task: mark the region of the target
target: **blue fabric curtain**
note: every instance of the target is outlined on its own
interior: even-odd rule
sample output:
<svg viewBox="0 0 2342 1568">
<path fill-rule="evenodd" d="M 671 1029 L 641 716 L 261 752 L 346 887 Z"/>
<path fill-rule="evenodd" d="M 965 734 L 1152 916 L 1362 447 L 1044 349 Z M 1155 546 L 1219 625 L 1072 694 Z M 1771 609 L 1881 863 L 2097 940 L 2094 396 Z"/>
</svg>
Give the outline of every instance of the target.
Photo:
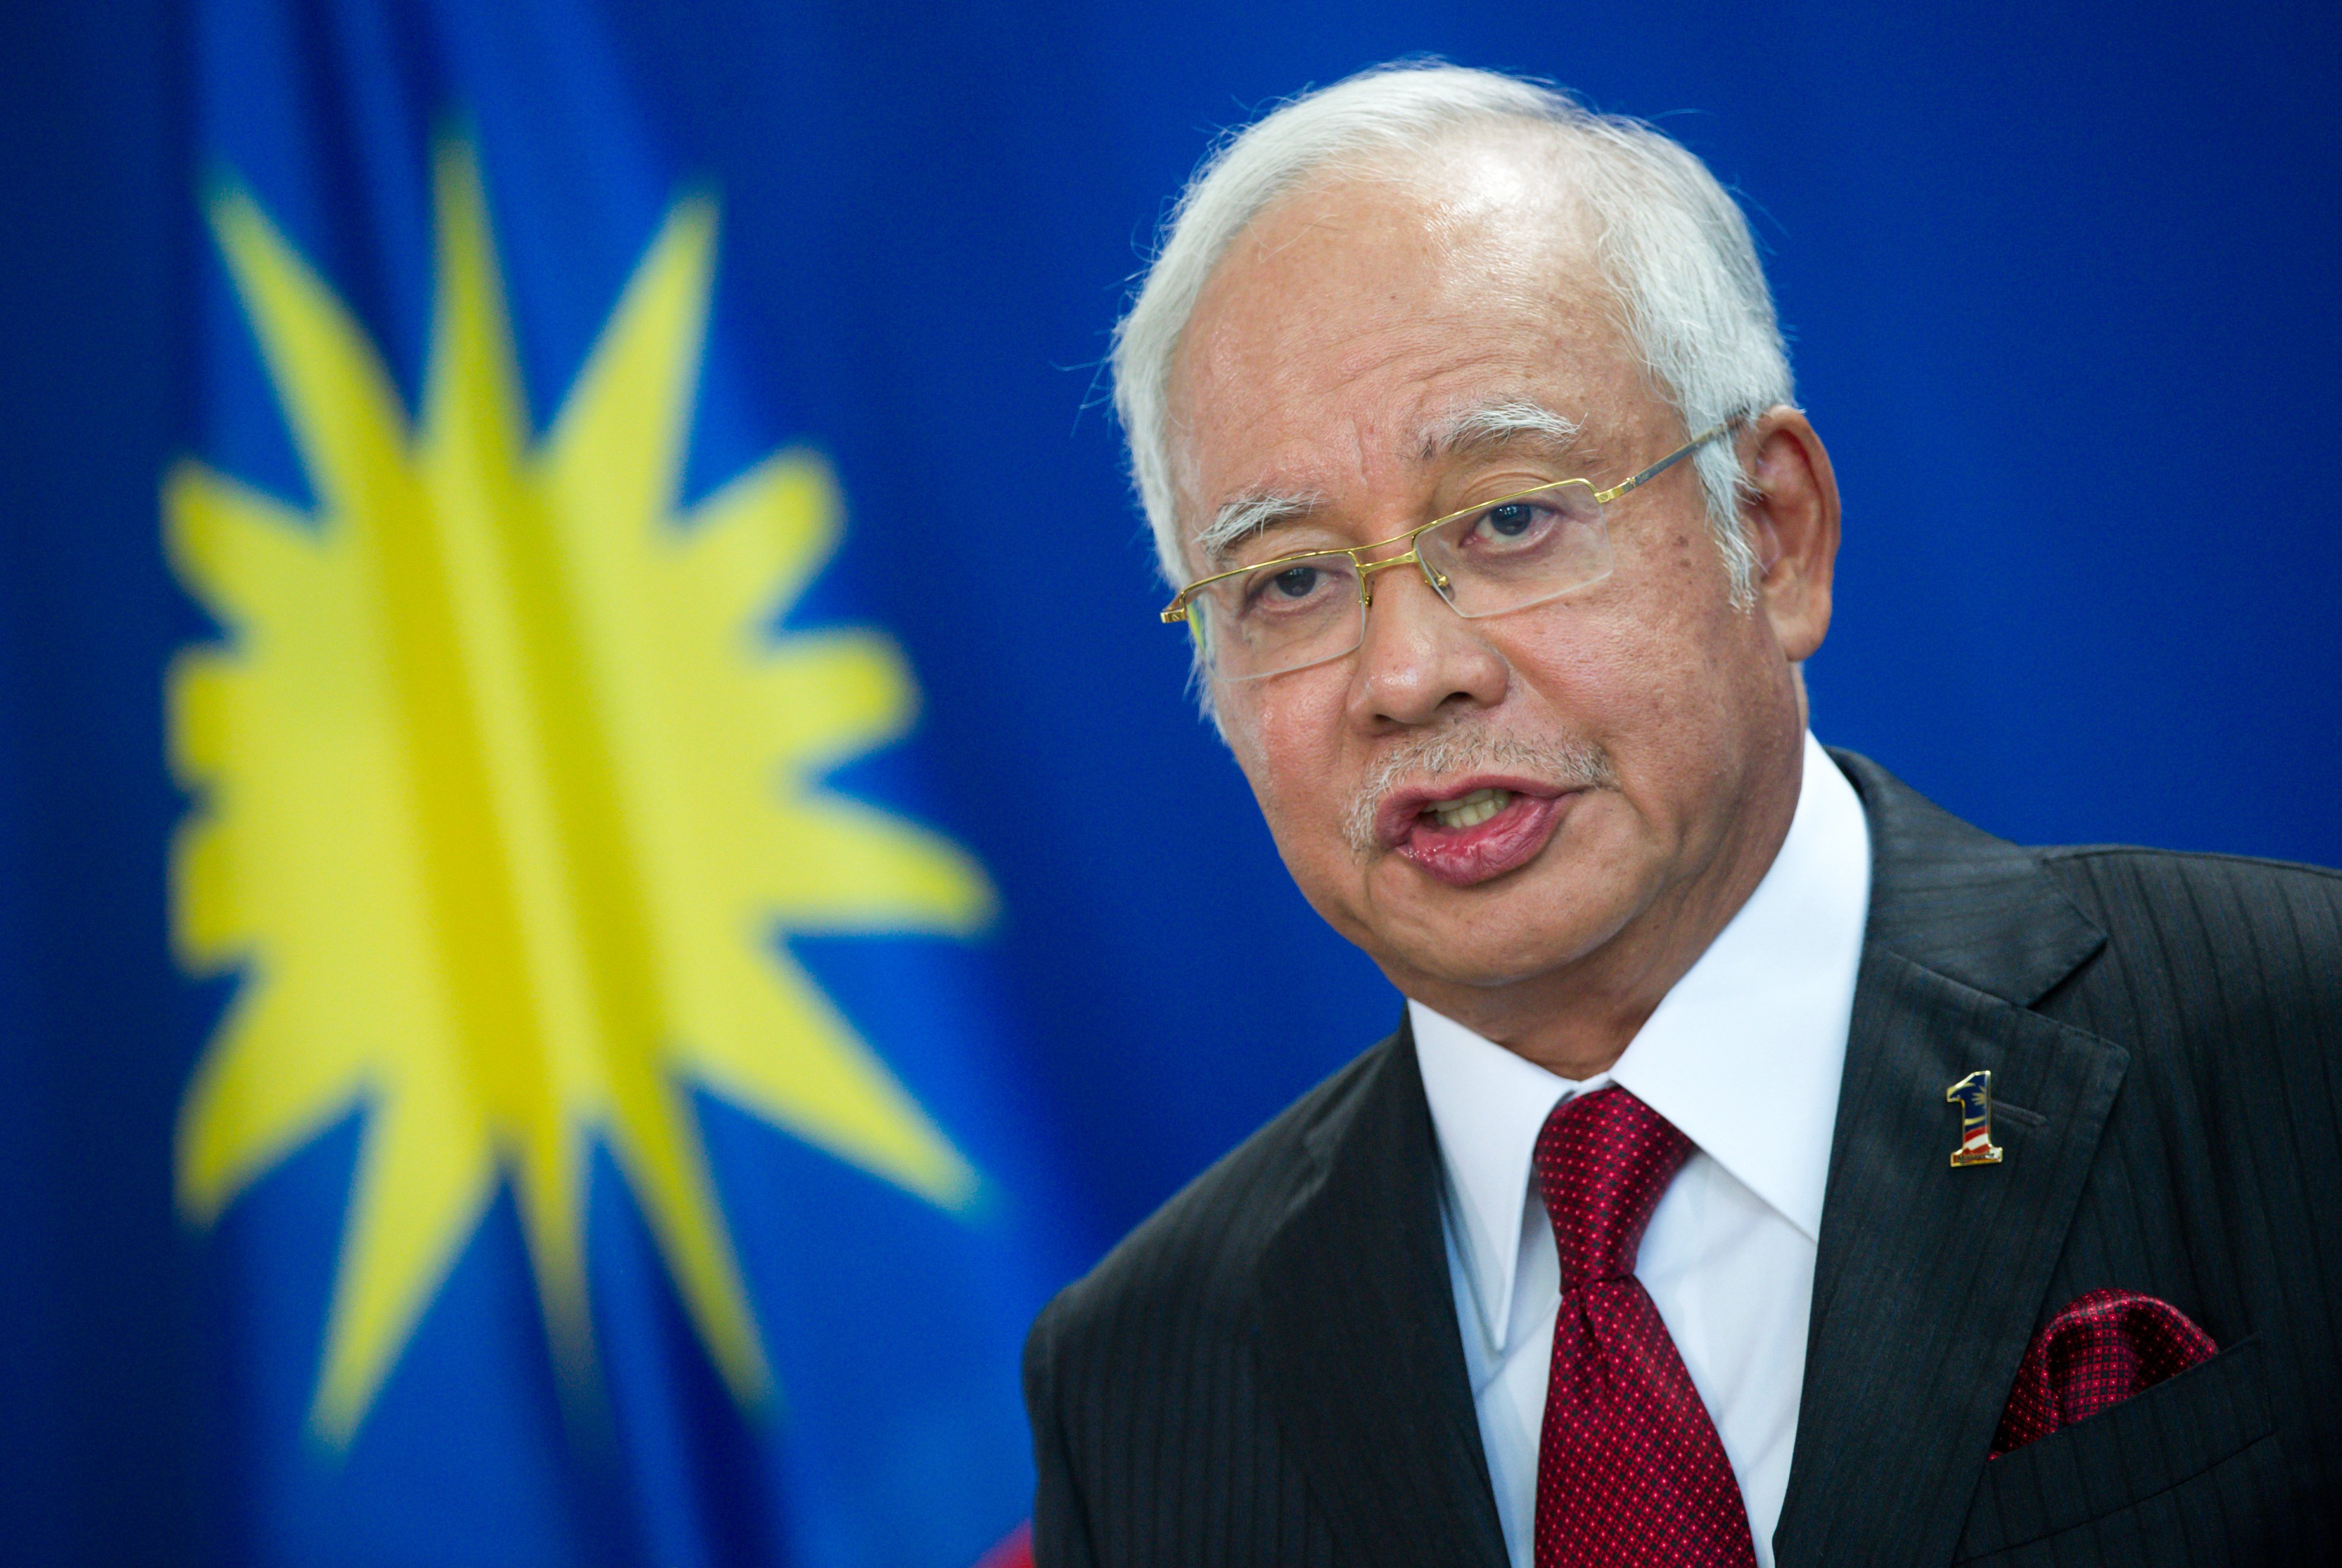
<svg viewBox="0 0 2342 1568">
<path fill-rule="evenodd" d="M 1996 831 L 2342 861 L 2331 793 L 2342 540 L 2321 497 L 2337 414 L 2337 25 L 2326 12 L 2270 4 L 2207 26 L 2181 8 L 1824 7 L 1725 17 L 1699 5 L 904 6 L 705 0 L 135 0 L 100 11 L 38 0 L 0 19 L 0 1554 L 14 1562 L 971 1564 L 1016 1528 L 1030 1495 L 1016 1353 L 1030 1314 L 1180 1183 L 1396 1020 L 1397 997 L 1291 890 L 1236 771 L 1188 704 L 1096 368 L 1163 206 L 1216 129 L 1303 85 L 1413 51 L 1548 75 L 1668 127 L 1744 193 L 1767 245 L 1801 383 L 1848 498 L 1837 626 L 1809 671 L 1817 726 Z"/>
</svg>

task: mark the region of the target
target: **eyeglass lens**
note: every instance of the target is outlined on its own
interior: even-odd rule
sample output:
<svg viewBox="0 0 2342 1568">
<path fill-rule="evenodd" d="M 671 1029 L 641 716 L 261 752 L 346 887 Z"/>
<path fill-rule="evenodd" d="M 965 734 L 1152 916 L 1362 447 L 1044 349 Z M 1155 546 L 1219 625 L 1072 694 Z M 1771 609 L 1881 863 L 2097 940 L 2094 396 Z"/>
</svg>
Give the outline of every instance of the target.
<svg viewBox="0 0 2342 1568">
<path fill-rule="evenodd" d="M 1477 619 L 1537 604 L 1607 575 L 1612 557 L 1602 510 L 1589 484 L 1575 479 L 1452 518 L 1417 536 L 1416 546 L 1425 577 L 1459 615 Z M 1191 621 L 1216 674 L 1229 680 L 1259 679 L 1343 656 L 1363 642 L 1366 607 L 1355 561 L 1345 553 L 1277 558 L 1204 588 L 1191 608 Z"/>
</svg>

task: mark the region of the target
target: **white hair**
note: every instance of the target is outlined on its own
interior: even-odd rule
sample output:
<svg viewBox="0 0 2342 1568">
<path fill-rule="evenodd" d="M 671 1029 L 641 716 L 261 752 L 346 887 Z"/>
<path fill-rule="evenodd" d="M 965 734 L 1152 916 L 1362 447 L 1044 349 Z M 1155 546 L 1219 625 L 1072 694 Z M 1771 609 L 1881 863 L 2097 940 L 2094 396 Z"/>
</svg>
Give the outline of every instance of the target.
<svg viewBox="0 0 2342 1568">
<path fill-rule="evenodd" d="M 1589 111 L 1563 91 L 1527 80 L 1433 62 L 1383 65 L 1295 99 L 1222 141 L 1206 158 L 1168 215 L 1156 253 L 1114 336 L 1111 359 L 1115 403 L 1129 444 L 1132 473 L 1166 580 L 1176 588 L 1192 577 L 1176 515 L 1167 384 L 1182 335 L 1210 275 L 1240 233 L 1280 198 L 1330 166 L 1407 159 L 1470 129 L 1526 124 L 1551 127 L 1566 140 L 1576 188 L 1594 221 L 1598 262 L 1622 308 L 1622 325 L 1657 389 L 1681 416 L 1687 434 L 1792 401 L 1794 383 L 1754 241 L 1740 208 L 1696 156 L 1645 123 Z M 1746 480 L 1730 442 L 1710 442 L 1693 457 L 1737 603 L 1751 604 L 1757 564 L 1738 517 Z M 1236 520 L 1215 519 L 1219 534 Z"/>
</svg>

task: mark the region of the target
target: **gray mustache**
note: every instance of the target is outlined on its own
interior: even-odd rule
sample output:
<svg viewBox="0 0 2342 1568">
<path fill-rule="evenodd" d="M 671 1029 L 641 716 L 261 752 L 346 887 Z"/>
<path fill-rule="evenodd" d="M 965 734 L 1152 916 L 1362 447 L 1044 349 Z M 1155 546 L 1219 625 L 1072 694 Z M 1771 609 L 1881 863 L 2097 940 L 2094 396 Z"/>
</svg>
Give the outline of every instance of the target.
<svg viewBox="0 0 2342 1568">
<path fill-rule="evenodd" d="M 1594 743 L 1562 736 L 1532 741 L 1506 732 L 1452 725 L 1400 741 L 1379 760 L 1355 796 L 1344 827 L 1352 851 L 1363 858 L 1380 849 L 1376 823 L 1382 804 L 1400 788 L 1478 772 L 1494 771 L 1523 775 L 1564 789 L 1616 788 L 1617 775 L 1606 751 Z"/>
</svg>

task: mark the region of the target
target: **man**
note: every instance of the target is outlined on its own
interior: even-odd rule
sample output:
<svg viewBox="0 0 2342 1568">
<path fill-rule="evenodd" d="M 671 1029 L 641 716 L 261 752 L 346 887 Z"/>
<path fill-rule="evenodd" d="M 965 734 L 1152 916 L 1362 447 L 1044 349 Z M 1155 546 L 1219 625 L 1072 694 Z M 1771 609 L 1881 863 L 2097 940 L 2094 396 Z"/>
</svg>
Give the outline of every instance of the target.
<svg viewBox="0 0 2342 1568">
<path fill-rule="evenodd" d="M 1665 138 L 1507 77 L 1436 66 L 1374 72 L 1279 109 L 1224 148 L 1192 184 L 1116 345 L 1116 390 L 1140 489 L 1211 708 L 1301 889 L 1406 995 L 1403 1025 L 1198 1179 L 1042 1314 L 1026 1351 L 1041 1564 L 2270 1563 L 2321 1559 L 2342 1521 L 2342 878 L 2313 870 L 2130 850 L 2022 851 L 1940 813 L 1874 764 L 1809 737 L 1800 666 L 1827 634 L 1840 506 L 1827 454 L 1800 411 L 1746 222 L 1704 167 Z"/>
</svg>

